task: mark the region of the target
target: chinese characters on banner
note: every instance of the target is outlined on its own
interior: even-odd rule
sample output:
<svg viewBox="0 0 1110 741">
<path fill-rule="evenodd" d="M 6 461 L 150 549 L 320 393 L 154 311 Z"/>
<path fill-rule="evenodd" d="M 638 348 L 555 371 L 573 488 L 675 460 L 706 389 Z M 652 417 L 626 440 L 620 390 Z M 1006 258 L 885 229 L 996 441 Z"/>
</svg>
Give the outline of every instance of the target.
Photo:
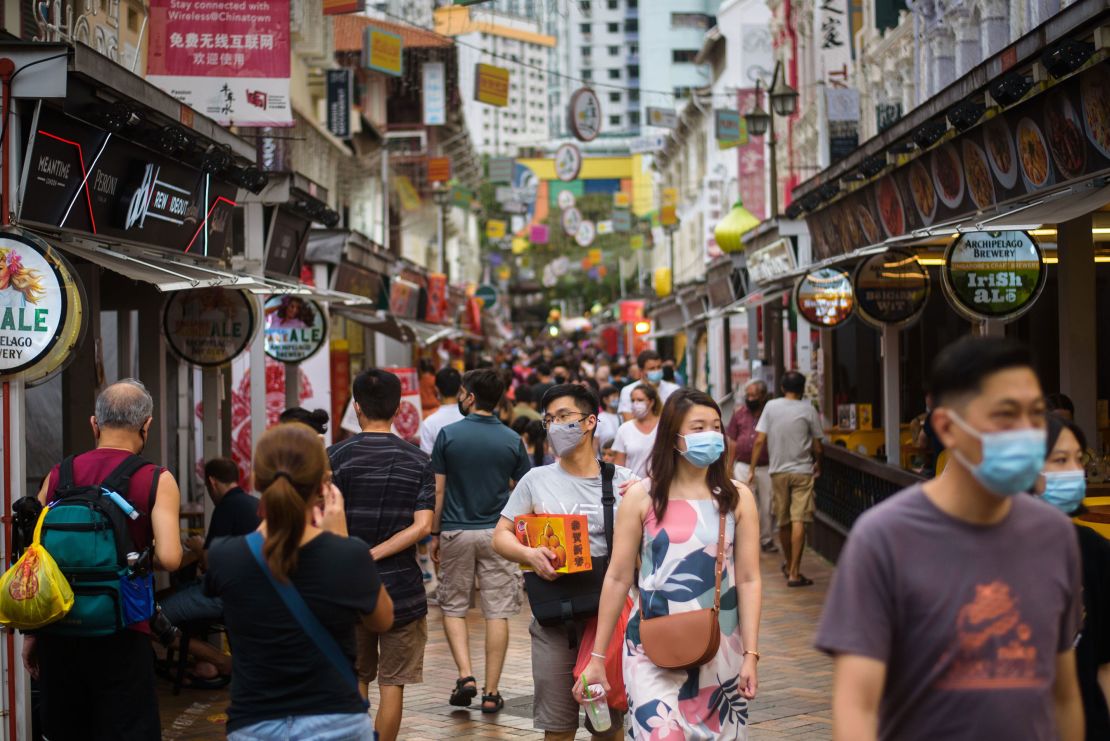
<svg viewBox="0 0 1110 741">
<path fill-rule="evenodd" d="M 441 323 L 447 319 L 447 276 L 441 273 L 428 274 L 427 295 L 427 300 L 425 320 L 431 323 Z"/>
<path fill-rule="evenodd" d="M 746 208 L 757 218 L 761 220 L 765 219 L 767 214 L 767 199 L 765 175 L 765 137 L 749 137 L 747 142 L 737 147 L 740 198 Z M 751 111 L 756 102 L 756 97 L 754 87 L 738 90 L 738 111 Z"/>
<path fill-rule="evenodd" d="M 332 134 L 341 139 L 351 139 L 351 113 L 353 76 L 350 69 L 326 70 L 327 118 L 327 128 Z"/>
<path fill-rule="evenodd" d="M 257 0 L 213 10 L 212 3 L 189 2 L 185 0 L 151 0 L 147 74 L 149 80 L 184 103 L 224 125 L 249 126 L 293 126 L 290 101 L 290 0 Z"/>
<path fill-rule="evenodd" d="M 425 125 L 445 125 L 446 119 L 445 66 L 443 62 L 425 62 L 422 67 L 423 120 Z"/>
<path fill-rule="evenodd" d="M 848 0 L 821 0 L 818 8 L 819 70 L 826 84 L 827 122 L 829 130 L 829 162 L 833 163 L 841 159 L 858 146 L 859 102 L 857 93 L 848 83 L 852 68 L 851 29 Z"/>
</svg>

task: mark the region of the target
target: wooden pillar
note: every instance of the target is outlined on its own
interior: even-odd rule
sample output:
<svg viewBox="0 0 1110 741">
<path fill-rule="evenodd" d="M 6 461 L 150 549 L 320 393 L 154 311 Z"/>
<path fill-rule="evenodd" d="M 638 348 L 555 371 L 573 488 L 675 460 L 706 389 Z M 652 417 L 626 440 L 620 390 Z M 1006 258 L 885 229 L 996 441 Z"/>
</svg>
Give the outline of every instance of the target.
<svg viewBox="0 0 1110 741">
<path fill-rule="evenodd" d="M 1075 407 L 1075 421 L 1086 434 L 1089 441 L 1097 441 L 1096 403 L 1097 399 L 1097 347 L 1094 251 L 1091 214 L 1058 225 L 1058 266 L 1060 391 L 1071 397 Z"/>
</svg>

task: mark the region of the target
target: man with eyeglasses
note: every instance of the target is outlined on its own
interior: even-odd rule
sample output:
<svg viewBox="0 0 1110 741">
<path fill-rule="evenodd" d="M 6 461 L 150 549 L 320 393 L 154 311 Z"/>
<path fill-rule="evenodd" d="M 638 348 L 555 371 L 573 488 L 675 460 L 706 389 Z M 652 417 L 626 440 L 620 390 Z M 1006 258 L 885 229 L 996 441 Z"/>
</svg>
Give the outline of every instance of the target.
<svg viewBox="0 0 1110 741">
<path fill-rule="evenodd" d="M 432 467 L 436 482 L 436 502 L 430 550 L 433 560 L 440 565 L 440 582 L 437 595 L 443 616 L 445 634 L 460 675 L 449 700 L 451 705 L 467 708 L 478 693 L 472 670 L 467 619 L 476 575 L 480 582 L 480 603 L 486 626 L 485 664 L 486 678 L 481 705 L 482 713 L 497 713 L 504 705 L 498 686 L 508 644 L 508 619 L 518 614 L 521 604 L 520 569 L 492 551 L 492 534 L 515 481 L 519 480 L 531 469 L 530 459 L 521 438 L 494 414 L 506 389 L 499 372 L 491 367 L 467 372 L 462 379 L 457 404 L 464 418 L 440 430 L 433 448 Z"/>
<path fill-rule="evenodd" d="M 581 576 L 561 576 L 554 571 L 555 551 L 546 547 L 531 548 L 519 543 L 514 532 L 514 521 L 517 516 L 528 514 L 586 514 L 591 560 L 601 576 L 608 556 L 602 503 L 603 473 L 595 453 L 594 440 L 598 422 L 599 400 L 591 389 L 574 384 L 561 384 L 549 389 L 542 400 L 543 419 L 553 451 L 559 459 L 556 463 L 533 469 L 521 479 L 502 512 L 494 533 L 494 549 L 506 558 L 531 568 L 536 575 L 549 581 Z M 545 741 L 569 741 L 574 738 L 579 723 L 579 708 L 571 693 L 578 651 L 575 640 L 570 642 L 566 626 L 542 626 L 534 619 L 530 626 L 535 693 L 533 716 L 535 728 L 545 730 Z M 613 473 L 614 520 L 624 484 L 634 476 L 628 468 L 616 467 Z M 588 616 L 574 614 L 573 619 L 575 637 L 582 635 Z M 621 724 L 618 719 L 604 736 L 595 734 L 593 738 L 616 738 L 620 736 Z"/>
</svg>

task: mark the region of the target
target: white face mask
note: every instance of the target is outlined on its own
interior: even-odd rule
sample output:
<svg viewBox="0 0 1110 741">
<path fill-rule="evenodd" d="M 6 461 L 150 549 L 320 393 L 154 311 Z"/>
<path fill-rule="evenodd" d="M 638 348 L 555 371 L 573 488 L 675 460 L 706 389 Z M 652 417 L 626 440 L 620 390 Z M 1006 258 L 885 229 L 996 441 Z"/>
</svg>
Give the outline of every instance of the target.
<svg viewBox="0 0 1110 741">
<path fill-rule="evenodd" d="M 648 402 L 644 401 L 632 401 L 632 412 L 634 417 L 638 419 L 643 419 L 648 416 L 650 409 Z"/>
</svg>

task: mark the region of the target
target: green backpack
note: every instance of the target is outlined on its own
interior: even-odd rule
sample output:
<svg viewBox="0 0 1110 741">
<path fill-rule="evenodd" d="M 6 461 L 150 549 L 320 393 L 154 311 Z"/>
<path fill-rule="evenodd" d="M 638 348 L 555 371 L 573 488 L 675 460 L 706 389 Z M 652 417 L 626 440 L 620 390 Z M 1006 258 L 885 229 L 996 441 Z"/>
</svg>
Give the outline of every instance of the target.
<svg viewBox="0 0 1110 741">
<path fill-rule="evenodd" d="M 141 469 L 153 464 L 136 455 L 130 455 L 99 485 L 77 486 L 73 480 L 73 455 L 65 459 L 59 468 L 59 483 L 43 524 L 42 545 L 49 552 L 68 581 L 74 594 L 74 606 L 63 618 L 43 628 L 42 633 L 82 637 L 111 635 L 134 623 L 150 618 L 153 614 L 153 584 L 151 575 L 134 573 L 128 564 L 128 554 L 136 551 L 128 526 L 128 514 L 107 494 L 114 491 L 126 499 L 131 477 Z M 159 478 L 158 470 L 153 477 L 149 502 L 153 505 Z M 135 509 L 140 519 L 150 515 Z"/>
</svg>

